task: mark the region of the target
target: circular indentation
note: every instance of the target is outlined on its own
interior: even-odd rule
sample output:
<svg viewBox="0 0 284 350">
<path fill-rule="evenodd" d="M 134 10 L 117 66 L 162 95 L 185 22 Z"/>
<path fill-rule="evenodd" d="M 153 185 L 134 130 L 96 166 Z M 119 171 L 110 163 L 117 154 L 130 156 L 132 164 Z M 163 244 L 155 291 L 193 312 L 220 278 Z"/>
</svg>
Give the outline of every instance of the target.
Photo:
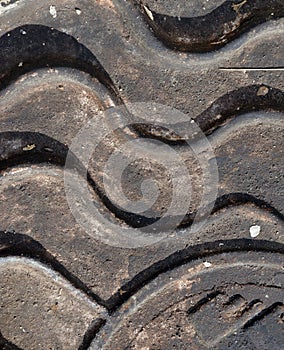
<svg viewBox="0 0 284 350">
<path fill-rule="evenodd" d="M 74 216 L 78 222 L 88 234 L 110 245 L 131 248 L 146 246 L 172 237 L 176 235 L 174 231 L 183 221 L 186 216 L 192 225 L 186 234 L 199 230 L 205 223 L 212 210 L 218 191 L 218 170 L 213 150 L 206 137 L 196 123 L 178 110 L 162 105 L 154 103 L 136 103 L 127 105 L 127 109 L 123 107 L 115 107 L 104 112 L 105 122 L 100 126 L 95 119 L 90 121 L 82 128 L 73 141 L 66 161 L 65 172 L 65 188 L 68 202 Z M 88 188 L 87 180 L 88 176 L 87 171 L 82 176 L 82 168 L 74 167 L 74 155 L 87 170 L 94 151 L 98 150 L 93 166 L 103 179 L 100 189 L 104 203 L 116 216 L 125 220 L 130 226 L 124 226 L 119 222 L 111 220 L 94 206 L 93 200 Z M 200 197 L 197 207 L 194 212 L 190 212 L 192 179 L 190 175 L 189 168 L 192 164 L 183 156 L 166 141 L 169 133 L 175 138 L 182 138 L 201 169 L 201 175 L 198 175 L 198 190 Z M 128 191 L 127 196 L 124 190 L 130 170 L 124 171 L 134 163 L 143 160 L 142 168 L 136 167 L 139 175 L 134 175 L 136 184 L 140 186 L 138 190 L 139 195 L 130 199 L 134 191 Z M 150 163 L 158 163 L 161 169 L 153 173 L 161 178 L 160 187 L 148 176 L 152 170 Z M 132 132 L 138 130 L 142 125 L 142 137 Z M 159 200 L 159 188 L 163 199 L 158 206 L 154 207 Z M 180 131 L 179 126 L 187 123 L 187 127 Z M 105 163 L 100 166 L 100 162 L 105 157 Z M 143 133 L 147 127 L 147 139 Z M 131 122 L 127 120 L 131 113 Z M 143 172 L 144 179 L 140 178 Z"/>
</svg>

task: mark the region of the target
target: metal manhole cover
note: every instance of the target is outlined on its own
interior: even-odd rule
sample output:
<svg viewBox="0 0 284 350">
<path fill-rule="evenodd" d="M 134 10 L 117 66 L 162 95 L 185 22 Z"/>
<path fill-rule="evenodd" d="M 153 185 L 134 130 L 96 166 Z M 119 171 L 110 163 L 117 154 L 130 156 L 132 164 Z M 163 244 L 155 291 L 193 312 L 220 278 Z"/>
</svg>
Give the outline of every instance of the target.
<svg viewBox="0 0 284 350">
<path fill-rule="evenodd" d="M 251 350 L 282 349 L 284 329 L 283 291 L 284 197 L 284 113 L 284 37 L 283 0 L 188 1 L 184 0 L 143 1 L 105 0 L 57 0 L 52 3 L 45 1 L 8 0 L 0 2 L 0 191 L 1 210 L 0 231 L 0 347 L 4 349 L 134 349 L 138 350 L 203 349 L 247 349 Z"/>
</svg>

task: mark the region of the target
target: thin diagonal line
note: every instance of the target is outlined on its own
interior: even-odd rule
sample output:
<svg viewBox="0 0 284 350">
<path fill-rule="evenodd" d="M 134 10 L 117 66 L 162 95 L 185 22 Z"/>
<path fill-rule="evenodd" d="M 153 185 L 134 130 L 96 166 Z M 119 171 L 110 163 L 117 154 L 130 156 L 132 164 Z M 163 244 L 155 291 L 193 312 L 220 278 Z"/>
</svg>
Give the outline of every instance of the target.
<svg viewBox="0 0 284 350">
<path fill-rule="evenodd" d="M 219 67 L 219 70 L 224 71 L 284 71 L 284 67 Z"/>
</svg>

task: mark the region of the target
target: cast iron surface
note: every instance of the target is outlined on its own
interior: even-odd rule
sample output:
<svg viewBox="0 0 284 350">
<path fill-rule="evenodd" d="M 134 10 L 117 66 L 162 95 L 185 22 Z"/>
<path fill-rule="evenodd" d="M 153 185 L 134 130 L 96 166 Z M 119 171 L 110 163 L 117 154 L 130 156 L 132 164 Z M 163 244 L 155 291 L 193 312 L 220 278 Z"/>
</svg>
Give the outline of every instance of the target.
<svg viewBox="0 0 284 350">
<path fill-rule="evenodd" d="M 127 0 L 37 1 L 18 0 L 0 2 L 0 191 L 1 209 L 0 232 L 0 349 L 135 349 L 250 350 L 281 349 L 284 343 L 284 169 L 284 85 L 283 72 L 284 38 L 283 1 L 220 1 L 153 0 L 145 1 Z M 157 200 L 147 211 L 138 214 L 122 208 L 109 195 L 104 186 L 104 167 L 111 154 L 126 141 L 149 139 L 169 146 L 182 158 L 192 178 L 192 201 L 170 239 L 135 248 L 113 246 L 85 231 L 73 215 L 65 194 L 64 171 L 77 169 L 79 177 L 85 178 L 94 205 L 106 219 L 118 227 L 126 227 L 135 232 L 162 219 L 172 194 L 169 174 L 152 159 L 139 159 L 128 166 L 123 173 L 122 182 L 126 198 L 136 201 L 141 199 L 141 183 L 152 177 L 160 190 Z M 87 166 L 72 151 L 72 142 L 79 131 L 91 120 L 99 127 L 112 130 L 104 113 L 119 106 L 126 107 L 122 121 L 133 122 L 127 106 L 135 102 L 159 103 L 183 112 L 188 120 L 178 123 L 164 116 L 173 128 L 136 119 L 129 128 L 124 126 L 100 141 Z M 218 169 L 218 192 L 206 222 L 196 233 L 190 231 L 201 204 L 202 170 L 187 141 L 190 119 L 195 121 L 201 133 L 210 143 Z M 117 181 L 118 173 L 108 174 L 110 181 Z M 66 170 L 65 163 L 70 153 L 72 161 Z M 103 237 L 108 227 L 102 225 L 100 233 Z M 189 190 L 181 178 L 180 182 L 185 192 Z M 259 229 L 258 235 L 252 235 L 252 227 Z M 165 225 L 175 218 L 166 216 Z"/>
</svg>

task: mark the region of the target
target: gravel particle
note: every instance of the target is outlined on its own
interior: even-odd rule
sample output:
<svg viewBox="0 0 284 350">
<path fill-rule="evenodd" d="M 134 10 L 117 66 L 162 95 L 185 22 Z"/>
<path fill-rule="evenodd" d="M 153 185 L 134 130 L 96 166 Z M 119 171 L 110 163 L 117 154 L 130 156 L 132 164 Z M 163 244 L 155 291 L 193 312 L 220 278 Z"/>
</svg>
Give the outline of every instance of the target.
<svg viewBox="0 0 284 350">
<path fill-rule="evenodd" d="M 57 12 L 55 6 L 51 5 L 49 11 L 52 17 L 55 18 L 57 17 Z"/>
<path fill-rule="evenodd" d="M 260 226 L 256 225 L 255 226 L 251 226 L 250 229 L 250 234 L 252 238 L 256 238 L 260 233 L 260 228 L 261 230 Z"/>
<path fill-rule="evenodd" d="M 257 96 L 264 96 L 268 94 L 269 92 L 269 91 L 268 87 L 264 86 L 261 86 L 258 91 L 257 94 Z"/>
<path fill-rule="evenodd" d="M 209 262 L 205 262 L 203 263 L 206 268 L 208 268 L 212 266 L 213 265 Z"/>
</svg>

